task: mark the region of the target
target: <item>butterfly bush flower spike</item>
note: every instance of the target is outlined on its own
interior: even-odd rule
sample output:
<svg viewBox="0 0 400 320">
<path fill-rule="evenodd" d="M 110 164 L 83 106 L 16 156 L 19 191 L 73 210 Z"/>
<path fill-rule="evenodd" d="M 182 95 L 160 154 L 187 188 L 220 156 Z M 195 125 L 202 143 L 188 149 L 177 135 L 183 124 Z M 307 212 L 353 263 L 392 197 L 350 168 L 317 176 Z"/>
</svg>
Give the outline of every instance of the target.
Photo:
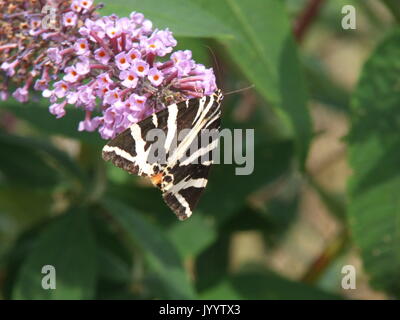
<svg viewBox="0 0 400 320">
<path fill-rule="evenodd" d="M 42 9 L 46 1 L 0 1 L 2 20 L 0 27 L 0 98 L 8 98 L 9 84 L 17 85 L 17 89 L 11 95 L 20 102 L 28 102 L 30 89 L 34 89 L 50 100 L 49 112 L 60 119 L 68 113 L 67 103 L 84 111 L 84 118 L 78 125 L 78 131 L 98 131 L 104 140 L 113 138 L 131 125 L 164 108 L 170 104 L 211 94 L 217 89 L 213 70 L 195 62 L 190 50 L 172 52 L 177 43 L 171 31 L 154 29 L 153 24 L 140 13 L 134 11 L 127 17 L 120 18 L 116 15 L 101 16 L 97 13 L 101 5 L 96 6 L 91 0 L 75 0 L 71 1 L 51 0 L 46 3 L 56 8 L 58 13 L 57 27 L 53 30 L 44 28 L 41 23 Z"/>
</svg>

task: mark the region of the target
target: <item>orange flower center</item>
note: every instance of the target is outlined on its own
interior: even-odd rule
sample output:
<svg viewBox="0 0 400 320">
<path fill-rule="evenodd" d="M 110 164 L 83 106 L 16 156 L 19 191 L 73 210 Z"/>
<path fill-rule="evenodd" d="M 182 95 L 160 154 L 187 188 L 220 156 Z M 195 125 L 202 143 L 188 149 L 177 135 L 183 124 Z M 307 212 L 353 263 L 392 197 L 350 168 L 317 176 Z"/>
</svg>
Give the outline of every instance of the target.
<svg viewBox="0 0 400 320">
<path fill-rule="evenodd" d="M 144 71 L 144 67 L 143 66 L 139 66 L 138 69 L 139 72 L 143 72 Z"/>
</svg>

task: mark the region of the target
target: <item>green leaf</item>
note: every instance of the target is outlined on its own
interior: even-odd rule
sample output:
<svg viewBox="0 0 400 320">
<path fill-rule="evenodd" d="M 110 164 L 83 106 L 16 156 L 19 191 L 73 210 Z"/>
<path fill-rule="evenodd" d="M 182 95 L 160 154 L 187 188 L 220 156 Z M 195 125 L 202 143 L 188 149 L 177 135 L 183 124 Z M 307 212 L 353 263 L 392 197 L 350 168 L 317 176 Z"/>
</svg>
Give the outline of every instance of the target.
<svg viewBox="0 0 400 320">
<path fill-rule="evenodd" d="M 263 208 L 252 208 L 248 206 L 244 207 L 227 220 L 222 226 L 221 232 L 227 233 L 231 233 L 239 231 L 258 231 L 262 234 L 265 241 L 268 246 L 271 247 L 278 244 L 283 238 L 285 240 L 286 232 L 289 228 L 296 220 L 298 214 L 299 194 L 299 186 L 296 186 L 297 190 L 292 194 L 286 191 L 284 194 L 278 194 L 268 201 Z"/>
<path fill-rule="evenodd" d="M 53 186 L 57 183 L 59 176 L 58 172 L 47 163 L 40 153 L 41 150 L 31 144 L 32 140 L 13 136 L 0 133 L 0 147 L 2 151 L 2 155 L 0 158 L 0 172 L 6 179 L 6 181 L 14 185 L 26 185 L 44 188 Z"/>
<path fill-rule="evenodd" d="M 49 102 L 43 99 L 38 102 L 34 102 L 22 104 L 12 99 L 0 103 L 0 109 L 4 109 L 9 111 L 19 118 L 28 122 L 42 133 L 55 134 L 62 135 L 92 144 L 97 145 L 105 144 L 105 141 L 101 139 L 97 132 L 78 132 L 78 123 L 84 118 L 84 112 L 71 106 L 66 107 L 67 114 L 62 118 L 56 119 L 54 115 L 50 114 L 48 110 Z"/>
<path fill-rule="evenodd" d="M 304 62 L 305 72 L 306 70 L 306 76 L 310 93 L 310 98 L 325 105 L 334 109 L 335 110 L 347 113 L 349 110 L 350 93 L 343 87 L 335 81 L 331 79 L 330 75 L 321 63 L 314 57 L 308 57 Z"/>
<path fill-rule="evenodd" d="M 141 217 L 137 211 L 121 203 L 114 200 L 107 199 L 103 202 L 106 209 L 119 224 L 129 237 L 133 241 L 141 247 L 154 274 L 158 278 L 158 282 L 162 283 L 168 299 L 190 299 L 194 297 L 194 292 L 191 284 L 183 268 L 179 255 L 174 247 L 165 235 L 156 226 L 149 223 Z"/>
<path fill-rule="evenodd" d="M 210 55 L 212 54 L 208 45 L 206 39 L 192 38 L 185 37 L 181 37 L 177 39 L 178 43 L 174 50 L 185 50 L 190 49 L 192 52 L 192 56 L 195 61 L 199 63 L 203 64 L 207 66 L 211 64 L 212 60 L 210 59 Z"/>
<path fill-rule="evenodd" d="M 129 267 L 118 255 L 111 251 L 102 248 L 97 251 L 97 263 L 99 267 L 98 274 L 103 280 L 105 279 L 113 282 L 126 284 L 130 282 L 132 278 L 131 273 Z"/>
<path fill-rule="evenodd" d="M 8 217 L 19 227 L 7 228 L 4 230 L 7 234 L 11 233 L 14 235 L 22 229 L 24 229 L 38 221 L 49 215 L 53 202 L 51 190 L 45 190 L 38 188 L 33 188 L 29 185 L 23 187 L 19 186 L 14 186 L 7 185 L 3 186 L 0 186 L 0 211 L 4 217 Z"/>
<path fill-rule="evenodd" d="M 255 137 L 254 172 L 248 175 L 236 175 L 235 169 L 238 165 L 220 164 L 214 166 L 211 171 L 208 184 L 204 195 L 200 201 L 199 206 L 199 210 L 205 214 L 214 216 L 220 224 L 245 204 L 248 195 L 255 191 L 259 188 L 270 183 L 283 174 L 289 168 L 294 144 L 290 141 L 271 142 L 263 141 L 262 132 L 255 130 Z"/>
<path fill-rule="evenodd" d="M 18 277 L 21 267 L 27 256 L 35 247 L 38 239 L 38 234 L 43 231 L 43 228 L 47 225 L 44 223 L 40 223 L 33 226 L 34 227 L 27 228 L 16 237 L 13 244 L 5 254 L 1 256 L 0 265 L 2 272 L 5 272 L 6 276 L 4 282 L 0 288 L 2 292 L 1 296 L 8 300 L 12 300 L 12 293 L 13 289 Z"/>
<path fill-rule="evenodd" d="M 103 282 L 112 283 L 118 285 L 123 285 L 127 287 L 130 285 L 132 278 L 132 254 L 124 242 L 115 231 L 115 226 L 96 214 L 98 208 L 95 206 L 89 210 L 94 213 L 91 216 L 91 224 L 93 228 L 96 240 L 98 273 L 97 292 Z"/>
<path fill-rule="evenodd" d="M 91 208 L 91 212 L 96 213 L 91 215 L 91 222 L 95 232 L 97 247 L 97 257 L 98 273 L 96 287 L 96 294 L 95 299 L 100 300 L 104 299 L 108 300 L 113 299 L 133 299 L 144 298 L 141 296 L 137 296 L 134 292 L 132 286 L 134 279 L 134 271 L 133 264 L 135 264 L 135 259 L 133 258 L 132 251 L 120 233 L 115 231 L 115 224 L 111 223 L 109 219 L 104 219 L 104 216 L 98 214 L 98 206 L 96 205 Z M 139 285 L 135 284 L 135 287 L 142 287 Z"/>
<path fill-rule="evenodd" d="M 136 183 L 110 184 L 108 187 L 107 194 L 112 198 L 118 200 L 140 212 L 144 213 L 151 219 L 158 222 L 160 226 L 168 227 L 176 222 L 176 217 L 164 202 L 160 190 L 151 186 L 142 187 Z M 130 180 L 135 180 L 135 177 L 129 176 Z M 117 170 L 126 173 L 118 167 Z"/>
<path fill-rule="evenodd" d="M 225 280 L 219 283 L 214 287 L 206 291 L 200 295 L 200 299 L 209 300 L 243 300 L 239 293 L 236 292 L 235 289 L 230 281 L 225 279 Z"/>
<path fill-rule="evenodd" d="M 94 293 L 96 277 L 96 248 L 93 233 L 88 218 L 88 213 L 83 209 L 76 208 L 53 221 L 43 231 L 40 235 L 35 246 L 29 254 L 20 271 L 16 285 L 13 292 L 13 299 L 90 299 L 94 297 Z M 56 273 L 56 290 L 49 289 L 45 290 L 42 286 L 42 280 L 45 274 L 42 274 L 42 268 L 46 265 L 54 266 Z"/>
<path fill-rule="evenodd" d="M 152 0 L 141 1 L 137 0 L 130 0 L 128 6 L 126 2 L 106 0 L 102 1 L 107 5 L 101 11 L 102 14 L 110 14 L 115 13 L 121 16 L 128 16 L 131 11 L 136 11 L 144 14 L 144 16 L 152 21 L 156 28 L 161 29 L 168 28 L 173 31 L 175 36 L 194 37 L 229 37 L 230 31 L 221 21 L 202 9 L 194 3 L 183 0 L 170 0 L 166 1 Z"/>
<path fill-rule="evenodd" d="M 201 299 L 225 299 L 225 295 L 233 299 L 269 300 L 327 300 L 340 299 L 340 297 L 302 283 L 289 280 L 270 271 L 258 268 L 260 270 L 244 270 L 230 277 L 201 295 Z"/>
<path fill-rule="evenodd" d="M 363 68 L 359 82 L 351 101 L 351 131 L 347 139 L 349 147 L 349 159 L 353 172 L 348 189 L 350 198 L 349 213 L 349 218 L 352 234 L 356 245 L 360 247 L 365 269 L 370 274 L 371 284 L 378 289 L 384 289 L 400 298 L 400 200 L 398 193 L 400 186 L 400 84 L 399 74 L 400 70 L 400 30 L 395 31 L 375 51 L 368 60 Z"/>
<path fill-rule="evenodd" d="M 229 265 L 230 234 L 223 232 L 219 232 L 218 237 L 214 243 L 198 255 L 195 263 L 196 277 L 196 288 L 199 292 L 204 291 L 220 282 L 226 275 L 228 271 Z"/>
<path fill-rule="evenodd" d="M 30 150 L 41 157 L 59 172 L 62 171 L 67 175 L 76 179 L 83 181 L 87 178 L 81 169 L 73 159 L 66 153 L 46 141 L 35 138 L 1 134 L 0 135 L 0 141 L 2 141 L 13 145 L 12 149 L 14 150 L 22 147 Z M 32 169 L 30 165 L 26 165 L 29 161 L 26 156 L 22 156 L 22 159 L 14 159 L 15 163 L 22 160 L 25 162 L 25 168 Z M 57 175 L 50 170 L 48 170 L 47 174 Z M 45 175 L 42 172 L 41 175 Z"/>
<path fill-rule="evenodd" d="M 293 281 L 267 270 L 258 270 L 254 271 L 244 271 L 232 277 L 232 285 L 241 296 L 246 299 L 270 299 L 279 300 L 283 299 L 294 300 L 300 299 L 311 300 L 317 300 L 338 299 L 339 297 L 335 295 L 327 293 L 317 288 L 312 287 L 302 283 Z"/>
<path fill-rule="evenodd" d="M 311 122 L 307 106 L 307 95 L 304 77 L 300 66 L 296 48 L 292 35 L 292 29 L 284 9 L 283 1 L 269 0 L 260 1 L 256 0 L 241 1 L 237 0 L 192 0 L 192 3 L 200 3 L 204 9 L 215 15 L 218 19 L 230 26 L 234 33 L 234 39 L 222 40 L 233 60 L 240 68 L 261 95 L 274 106 L 277 113 L 282 115 L 292 133 L 296 143 L 296 148 L 302 167 L 306 158 L 312 132 Z"/>
<path fill-rule="evenodd" d="M 168 235 L 180 253 L 182 257 L 194 257 L 201 252 L 216 240 L 216 231 L 214 225 L 202 215 L 198 214 L 192 216 L 189 220 L 184 223 L 177 221 L 168 231 Z"/>
</svg>

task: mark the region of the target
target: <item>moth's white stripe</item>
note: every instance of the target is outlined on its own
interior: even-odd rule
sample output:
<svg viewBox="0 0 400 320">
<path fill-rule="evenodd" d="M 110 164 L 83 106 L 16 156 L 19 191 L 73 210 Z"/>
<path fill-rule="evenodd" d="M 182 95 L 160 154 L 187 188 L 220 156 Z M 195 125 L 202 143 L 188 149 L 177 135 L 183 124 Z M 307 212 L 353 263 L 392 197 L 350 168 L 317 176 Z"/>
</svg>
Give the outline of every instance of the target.
<svg viewBox="0 0 400 320">
<path fill-rule="evenodd" d="M 198 120 L 197 121 L 194 125 L 192 129 L 189 133 L 182 141 L 177 147 L 172 154 L 168 159 L 169 163 L 174 164 L 180 156 L 182 154 L 187 150 L 198 134 L 201 129 L 205 126 L 209 119 L 205 119 L 206 116 L 210 109 L 213 105 L 214 99 L 210 99 L 210 101 L 209 102 L 200 115 Z"/>
<path fill-rule="evenodd" d="M 178 183 L 173 186 L 172 190 L 176 190 L 175 189 L 178 191 L 184 189 L 191 188 L 189 187 L 200 188 L 204 188 L 206 185 L 208 181 L 207 179 L 203 178 L 199 178 L 197 179 L 189 179 L 188 181 L 182 180 Z"/>
<path fill-rule="evenodd" d="M 195 123 L 202 112 L 204 108 L 205 100 L 206 102 L 206 97 L 204 97 L 199 100 L 199 106 L 195 117 L 192 123 L 193 124 Z"/>
<path fill-rule="evenodd" d="M 181 180 L 179 183 L 170 185 L 171 189 L 167 191 L 172 194 L 177 200 L 185 209 L 185 214 L 189 217 L 192 213 L 189 204 L 184 197 L 179 194 L 179 191 L 190 187 L 200 188 L 204 188 L 208 182 L 207 179 L 201 178 L 197 179 L 190 179 L 186 181 L 185 179 Z"/>
<path fill-rule="evenodd" d="M 164 146 L 166 151 L 167 150 L 168 151 L 170 147 L 177 130 L 177 122 L 178 106 L 175 104 L 171 104 L 173 105 L 168 106 L 168 110 L 167 131 L 167 135 L 166 140 Z"/>
<path fill-rule="evenodd" d="M 210 144 L 203 148 L 198 149 L 197 151 L 192 154 L 186 159 L 179 164 L 183 165 L 187 165 L 192 163 L 197 159 L 200 157 L 201 157 L 209 152 L 218 146 L 218 139 L 214 139 Z M 195 162 L 198 163 L 200 162 Z"/>
<path fill-rule="evenodd" d="M 185 179 L 181 180 L 179 183 L 175 184 L 171 184 L 166 187 L 165 190 L 174 194 L 174 195 L 180 191 L 180 190 L 190 188 L 188 187 L 200 188 L 204 188 L 209 180 L 203 178 L 199 178 L 197 179 L 190 179 L 186 181 Z"/>
<path fill-rule="evenodd" d="M 156 128 L 158 127 L 158 119 L 156 113 L 153 113 L 152 117 L 152 121 L 153 123 Z"/>
<path fill-rule="evenodd" d="M 185 198 L 178 193 L 174 193 L 176 194 L 173 194 L 177 200 L 185 209 L 185 214 L 189 217 L 191 216 L 192 212 L 188 203 Z"/>
<path fill-rule="evenodd" d="M 145 153 L 145 145 L 146 143 L 141 134 L 141 129 L 139 125 L 135 124 L 130 127 L 131 133 L 132 138 L 135 140 L 135 146 L 136 156 L 134 162 L 138 165 L 139 169 L 139 170 L 138 174 L 141 175 L 143 173 L 149 175 L 152 173 L 152 169 L 151 165 L 147 162 L 148 156 L 149 153 L 151 148 L 149 148 Z"/>
<path fill-rule="evenodd" d="M 105 145 L 102 150 L 104 151 L 102 152 L 113 152 L 117 155 L 131 162 L 136 163 L 136 157 L 134 157 L 127 152 L 117 147 L 113 146 Z"/>
<path fill-rule="evenodd" d="M 211 118 L 205 127 L 206 128 L 208 128 L 215 120 L 219 119 L 221 114 L 220 113 L 219 111 L 215 116 Z"/>
</svg>

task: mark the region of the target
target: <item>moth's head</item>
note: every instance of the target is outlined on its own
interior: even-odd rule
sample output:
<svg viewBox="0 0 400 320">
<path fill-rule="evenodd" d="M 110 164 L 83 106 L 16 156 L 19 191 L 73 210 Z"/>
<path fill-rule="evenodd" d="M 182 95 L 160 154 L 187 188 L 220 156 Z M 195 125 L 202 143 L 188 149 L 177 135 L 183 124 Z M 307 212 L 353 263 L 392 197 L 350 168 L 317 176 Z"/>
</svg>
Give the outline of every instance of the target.
<svg viewBox="0 0 400 320">
<path fill-rule="evenodd" d="M 222 100 L 224 96 L 221 89 L 217 89 L 214 93 L 214 95 L 213 93 L 214 97 L 217 101 L 218 102 L 222 101 Z"/>
</svg>

